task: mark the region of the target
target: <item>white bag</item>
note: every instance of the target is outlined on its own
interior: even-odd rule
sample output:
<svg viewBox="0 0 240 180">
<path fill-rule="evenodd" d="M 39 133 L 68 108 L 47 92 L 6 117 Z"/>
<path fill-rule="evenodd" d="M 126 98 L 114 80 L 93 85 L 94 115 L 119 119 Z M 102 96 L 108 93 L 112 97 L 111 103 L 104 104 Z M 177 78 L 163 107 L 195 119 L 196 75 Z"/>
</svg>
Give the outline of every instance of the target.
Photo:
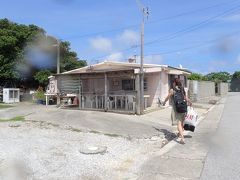
<svg viewBox="0 0 240 180">
<path fill-rule="evenodd" d="M 194 110 L 192 106 L 191 108 L 189 105 L 187 113 L 185 117 L 184 124 L 184 129 L 187 130 L 194 132 L 196 126 L 197 120 L 198 115 L 197 114 Z"/>
</svg>

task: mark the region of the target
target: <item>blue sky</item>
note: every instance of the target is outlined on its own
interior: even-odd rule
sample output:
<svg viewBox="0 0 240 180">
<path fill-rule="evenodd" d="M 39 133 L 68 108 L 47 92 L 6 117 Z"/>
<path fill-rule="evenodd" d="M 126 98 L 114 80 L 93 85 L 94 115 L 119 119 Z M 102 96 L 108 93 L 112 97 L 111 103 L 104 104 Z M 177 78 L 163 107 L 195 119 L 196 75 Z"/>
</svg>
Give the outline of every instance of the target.
<svg viewBox="0 0 240 180">
<path fill-rule="evenodd" d="M 145 25 L 145 62 L 150 63 L 165 64 L 173 66 L 177 66 L 181 65 L 193 71 L 204 73 L 215 71 L 227 71 L 232 72 L 240 69 L 240 1 L 228 0 L 203 0 L 199 1 L 187 0 L 142 0 L 143 4 L 149 7 L 150 15 Z M 135 46 L 139 44 L 141 14 L 135 0 L 123 0 L 119 1 L 109 0 L 34 0 L 11 0 L 5 1 L 1 0 L 0 5 L 0 18 L 7 18 L 14 22 L 26 24 L 35 24 L 45 29 L 49 35 L 57 36 L 60 39 L 69 41 L 73 50 L 77 52 L 80 59 L 87 59 L 89 64 L 103 61 L 105 59 L 121 61 L 125 61 L 130 57 L 134 55 L 140 55 L 140 48 Z M 158 39 L 155 43 L 149 44 L 147 43 Z M 187 32 L 175 33 L 182 30 L 187 30 Z M 193 29 L 185 29 L 194 25 Z M 184 13 L 182 16 L 174 16 Z"/>
</svg>

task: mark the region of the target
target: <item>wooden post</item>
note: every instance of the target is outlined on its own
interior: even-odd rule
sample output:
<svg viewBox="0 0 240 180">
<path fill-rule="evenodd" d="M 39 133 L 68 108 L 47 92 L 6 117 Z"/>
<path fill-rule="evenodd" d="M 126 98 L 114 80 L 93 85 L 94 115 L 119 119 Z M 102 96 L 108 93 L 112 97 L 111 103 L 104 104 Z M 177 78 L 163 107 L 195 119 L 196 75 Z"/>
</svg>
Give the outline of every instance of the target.
<svg viewBox="0 0 240 180">
<path fill-rule="evenodd" d="M 104 108 L 106 112 L 108 110 L 107 103 L 107 89 L 108 91 L 107 84 L 107 74 L 106 71 L 104 75 L 105 81 L 105 91 L 104 96 L 105 94 Z"/>
<path fill-rule="evenodd" d="M 49 104 L 48 100 L 49 101 L 48 99 L 48 95 L 44 95 L 46 96 L 46 106 L 48 106 L 48 102 Z"/>
</svg>

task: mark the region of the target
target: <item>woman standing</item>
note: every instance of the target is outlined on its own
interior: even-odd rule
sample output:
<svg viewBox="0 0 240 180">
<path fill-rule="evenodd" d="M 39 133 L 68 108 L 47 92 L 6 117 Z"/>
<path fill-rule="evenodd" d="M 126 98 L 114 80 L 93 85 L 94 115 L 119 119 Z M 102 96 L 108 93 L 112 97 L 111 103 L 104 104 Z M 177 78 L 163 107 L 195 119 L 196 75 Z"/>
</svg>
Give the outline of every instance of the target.
<svg viewBox="0 0 240 180">
<path fill-rule="evenodd" d="M 179 138 L 181 138 L 180 143 L 183 144 L 185 143 L 183 132 L 184 130 L 183 125 L 186 113 L 185 110 L 181 110 L 177 109 L 179 108 L 177 103 L 176 100 L 179 96 L 183 96 L 178 99 L 180 99 L 182 98 L 183 103 L 179 106 L 182 106 L 181 108 L 186 109 L 188 108 L 183 106 L 186 106 L 187 106 L 187 102 L 191 107 L 192 104 L 188 98 L 187 97 L 183 86 L 179 78 L 175 78 L 173 82 L 172 87 L 169 92 L 168 96 L 165 99 L 163 103 L 164 106 L 169 99 L 170 99 L 171 102 L 173 107 L 171 115 L 172 125 L 174 125 L 174 122 L 177 122 L 177 126 Z"/>
</svg>

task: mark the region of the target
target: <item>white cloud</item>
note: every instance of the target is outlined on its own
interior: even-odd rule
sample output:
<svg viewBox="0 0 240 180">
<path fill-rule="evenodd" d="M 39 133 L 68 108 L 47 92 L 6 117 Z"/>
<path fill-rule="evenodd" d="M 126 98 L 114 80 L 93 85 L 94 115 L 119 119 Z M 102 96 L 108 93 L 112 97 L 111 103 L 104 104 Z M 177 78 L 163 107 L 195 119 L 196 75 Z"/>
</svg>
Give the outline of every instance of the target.
<svg viewBox="0 0 240 180">
<path fill-rule="evenodd" d="M 149 56 L 145 56 L 144 59 L 144 63 L 149 64 L 162 64 L 163 62 L 163 57 L 160 55 L 151 55 Z"/>
<path fill-rule="evenodd" d="M 136 54 L 137 53 L 129 52 L 122 52 L 120 51 L 131 47 L 134 45 L 138 45 L 139 44 L 139 40 L 140 38 L 138 33 L 132 30 L 128 29 L 127 29 L 122 32 L 114 37 L 110 38 L 107 38 L 99 36 L 94 38 L 89 39 L 89 42 L 91 47 L 92 53 L 97 53 L 101 52 L 104 56 L 104 54 L 109 54 L 108 56 L 104 57 L 104 59 L 117 61 L 121 61 L 125 58 L 130 55 Z"/>
<path fill-rule="evenodd" d="M 90 43 L 93 48 L 99 51 L 104 52 L 110 52 L 112 49 L 112 41 L 110 39 L 102 37 L 98 37 L 90 39 Z"/>
<path fill-rule="evenodd" d="M 119 61 L 123 60 L 123 54 L 120 52 L 115 52 L 117 53 L 113 53 L 109 55 L 106 59 L 112 61 Z"/>
<path fill-rule="evenodd" d="M 139 43 L 139 41 L 140 37 L 138 33 L 132 30 L 126 30 L 118 37 L 118 41 L 121 43 L 125 44 L 129 44 L 134 45 Z"/>
</svg>

